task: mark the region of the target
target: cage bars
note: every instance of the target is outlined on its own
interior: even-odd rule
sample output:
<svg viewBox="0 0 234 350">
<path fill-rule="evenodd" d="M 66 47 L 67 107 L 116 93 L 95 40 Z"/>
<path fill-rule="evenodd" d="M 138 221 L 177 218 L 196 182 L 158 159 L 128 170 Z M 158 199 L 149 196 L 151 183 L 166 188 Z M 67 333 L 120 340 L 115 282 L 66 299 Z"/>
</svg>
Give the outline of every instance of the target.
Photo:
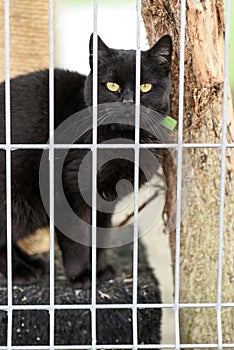
<svg viewBox="0 0 234 350">
<path fill-rule="evenodd" d="M 217 290 L 217 303 L 216 307 L 217 319 L 217 325 L 218 347 L 219 350 L 223 349 L 222 324 L 222 308 L 221 304 L 222 298 L 222 271 L 223 263 L 222 265 L 223 251 L 224 214 L 225 190 L 226 166 L 226 157 L 227 141 L 226 137 L 227 129 L 227 114 L 228 92 L 228 60 L 230 25 L 230 0 L 226 0 L 225 33 L 225 40 L 224 63 L 224 82 L 222 120 L 222 132 L 221 155 L 221 165 L 220 188 L 220 210 L 219 215 L 220 219 L 219 226 L 218 258 L 218 267 Z"/>
<path fill-rule="evenodd" d="M 180 53 L 179 86 L 179 104 L 178 127 L 178 137 L 177 160 L 177 188 L 176 195 L 177 193 L 176 206 L 176 230 L 175 263 L 174 288 L 174 316 L 175 338 L 175 347 L 177 350 L 180 349 L 180 338 L 179 315 L 179 294 L 180 286 L 179 282 L 180 272 L 180 236 L 181 208 L 181 198 L 182 178 L 183 156 L 183 149 L 182 145 L 183 141 L 183 117 L 184 107 L 183 109 L 184 101 L 184 66 L 185 44 L 185 38 L 186 16 L 186 0 L 181 0 L 180 32 Z"/>
<path fill-rule="evenodd" d="M 0 149 L 5 150 L 9 147 L 11 150 L 20 149 L 41 149 L 45 150 L 51 147 L 47 144 L 13 144 L 13 143 L 8 146 L 0 144 Z M 222 143 L 194 143 L 182 143 L 181 148 L 207 148 L 222 149 Z M 55 149 L 62 149 L 66 148 L 75 149 L 92 149 L 94 145 L 90 144 L 84 144 L 86 145 L 81 144 L 77 145 L 78 144 L 54 144 L 53 147 Z M 136 147 L 132 144 L 118 144 L 112 143 L 114 144 L 97 144 L 97 149 L 122 148 L 133 148 Z M 178 149 L 178 143 L 166 144 L 155 144 L 151 143 L 149 148 L 172 149 Z M 149 147 L 147 144 L 138 144 L 139 149 L 148 149 Z M 226 143 L 226 148 L 234 148 L 234 143 Z"/>
<path fill-rule="evenodd" d="M 201 344 L 180 344 L 180 349 L 207 349 L 205 348 L 212 349 L 217 349 L 217 343 L 212 344 L 210 343 L 207 344 L 203 343 Z M 175 344 L 138 344 L 138 349 L 175 349 Z M 92 349 L 92 346 L 88 345 L 54 345 L 53 349 L 58 350 L 77 350 Z M 108 344 L 104 345 L 96 345 L 96 349 L 133 349 L 133 345 L 125 344 Z M 36 350 L 34 349 L 43 350 L 50 350 L 50 346 L 43 345 L 37 346 L 36 345 L 32 346 L 15 346 L 11 345 L 11 350 Z M 221 346 L 225 349 L 234 348 L 234 343 L 229 344 L 224 344 Z M 8 347 L 4 346 L 0 346 L 0 350 L 8 350 Z"/>
<path fill-rule="evenodd" d="M 147 303 L 141 304 L 143 303 L 137 303 L 137 308 L 140 309 L 155 308 L 170 309 L 168 308 L 174 309 L 174 303 Z M 92 304 L 55 304 L 54 307 L 55 310 L 70 309 L 78 310 L 82 309 L 92 309 Z M 179 303 L 178 306 L 180 309 L 191 308 L 216 308 L 217 304 L 216 302 L 214 303 Z M 51 305 L 41 304 L 39 305 L 12 305 L 12 310 L 49 310 Z M 117 304 L 96 304 L 96 309 L 131 309 L 133 304 L 121 304 L 115 303 Z M 226 303 L 220 303 L 221 308 L 225 308 L 234 307 L 234 302 L 230 302 Z M 7 305 L 0 305 L 0 311 L 7 311 L 8 307 Z"/>
<path fill-rule="evenodd" d="M 50 350 L 54 350 L 54 340 L 55 318 L 55 312 L 54 305 L 55 301 L 54 292 L 55 270 L 54 265 L 54 200 L 54 193 L 55 195 L 54 186 L 54 0 L 49 0 L 49 212 L 50 244 L 50 300 L 49 317 L 50 321 L 49 332 L 49 338 Z"/>
<path fill-rule="evenodd" d="M 93 130 L 92 135 L 93 139 L 92 150 L 92 239 L 91 237 L 92 245 L 91 255 L 92 267 L 91 297 L 92 308 L 91 309 L 91 332 L 92 350 L 96 349 L 96 340 L 97 336 L 96 323 L 96 290 L 97 256 L 97 241 L 96 237 L 97 229 L 96 227 L 97 223 L 97 215 L 96 211 L 97 205 L 97 193 L 96 195 L 97 187 L 97 115 L 98 93 L 98 41 L 97 32 L 98 0 L 93 0 L 93 110 L 92 108 L 93 118 L 92 120 L 93 124 Z"/>
<path fill-rule="evenodd" d="M 132 300 L 132 321 L 133 343 L 133 349 L 136 350 L 138 345 L 138 326 L 137 311 L 138 313 L 137 304 L 138 275 L 138 239 L 139 235 L 138 218 L 138 209 L 139 205 L 138 200 L 139 178 L 139 154 L 140 132 L 140 75 L 141 63 L 140 40 L 140 27 L 141 5 L 141 0 L 137 0 L 136 7 L 136 68 L 135 91 L 135 131 L 134 154 L 134 213 L 133 236 L 133 277 Z"/>
<path fill-rule="evenodd" d="M 186 0 L 181 0 L 180 62 L 179 110 L 178 143 L 165 145 L 151 144 L 150 148 L 173 148 L 178 150 L 177 186 L 176 247 L 175 274 L 175 295 L 173 304 L 137 304 L 138 234 L 138 196 L 139 174 L 139 149 L 149 148 L 146 144 L 139 144 L 140 100 L 140 29 L 141 1 L 137 0 L 136 16 L 137 20 L 136 55 L 136 90 L 135 113 L 135 143 L 127 145 L 113 144 L 97 144 L 97 68 L 98 48 L 97 34 L 98 0 L 93 0 L 93 126 L 93 144 L 87 145 L 64 145 L 54 144 L 54 4 L 53 0 L 49 0 L 50 20 L 49 28 L 50 44 L 49 93 L 49 131 L 50 137 L 48 145 L 11 144 L 10 77 L 10 9 L 9 0 L 4 0 L 5 13 L 4 18 L 5 40 L 5 77 L 6 131 L 6 144 L 0 145 L 0 149 L 6 150 L 7 241 L 7 263 L 8 305 L 0 305 L 0 310 L 7 311 L 8 316 L 7 327 L 7 346 L 0 346 L 0 350 L 23 350 L 38 349 L 42 350 L 63 349 L 118 349 L 122 348 L 129 349 L 156 349 L 219 348 L 233 348 L 234 344 L 222 344 L 222 334 L 221 313 L 223 308 L 234 307 L 234 302 L 222 303 L 222 261 L 224 213 L 225 171 L 226 148 L 234 148 L 234 143 L 227 143 L 226 137 L 227 121 L 228 73 L 228 52 L 230 25 L 230 0 L 226 2 L 225 52 L 224 65 L 224 84 L 222 126 L 222 142 L 217 144 L 183 144 L 183 109 L 184 87 L 184 59 L 186 16 Z M 12 305 L 12 270 L 11 263 L 12 259 L 11 212 L 11 153 L 13 149 L 49 149 L 50 173 L 49 181 L 50 185 L 50 305 Z M 220 206 L 218 265 L 217 298 L 216 303 L 179 303 L 180 247 L 181 192 L 182 176 L 182 160 L 183 150 L 188 148 L 212 148 L 221 149 Z M 90 148 L 92 153 L 92 287 L 91 304 L 79 305 L 56 305 L 54 298 L 54 149 L 61 148 Z M 133 287 L 132 304 L 96 304 L 96 266 L 97 262 L 96 247 L 96 190 L 97 152 L 98 148 L 123 148 L 134 149 L 135 153 L 134 180 L 134 211 L 133 276 Z M 217 315 L 217 330 L 218 340 L 217 344 L 180 344 L 179 317 L 179 311 L 183 308 L 215 308 Z M 50 315 L 49 346 L 16 346 L 12 346 L 12 318 L 14 310 L 48 310 Z M 137 310 L 145 308 L 169 308 L 174 309 L 175 330 L 175 344 L 138 344 L 137 321 Z M 62 309 L 89 309 L 91 313 L 91 323 L 92 345 L 54 345 L 54 311 Z M 114 309 L 132 309 L 133 345 L 126 344 L 100 345 L 96 344 L 96 309 Z"/>
<path fill-rule="evenodd" d="M 8 314 L 7 323 L 7 349 L 11 349 L 12 339 L 12 325 L 13 321 L 12 298 L 12 223 L 11 200 L 11 150 L 10 146 L 11 142 L 11 120 L 10 97 L 10 5 L 9 0 L 4 0 L 4 24 L 5 46 L 5 110 L 6 146 L 6 198 L 7 232 L 7 294 L 8 299 L 7 316 Z"/>
</svg>

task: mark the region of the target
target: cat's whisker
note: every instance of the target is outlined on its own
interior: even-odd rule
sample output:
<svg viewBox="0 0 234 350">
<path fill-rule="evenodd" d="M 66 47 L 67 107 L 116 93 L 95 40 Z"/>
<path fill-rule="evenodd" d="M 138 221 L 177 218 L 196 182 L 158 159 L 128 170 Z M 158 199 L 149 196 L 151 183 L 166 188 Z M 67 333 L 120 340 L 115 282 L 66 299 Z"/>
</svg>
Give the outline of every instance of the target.
<svg viewBox="0 0 234 350">
<path fill-rule="evenodd" d="M 153 143 L 159 143 L 159 139 L 160 139 L 162 135 L 160 131 L 162 131 L 159 125 L 159 122 L 155 119 L 157 118 L 151 118 L 148 113 L 143 112 L 144 116 L 144 122 L 149 126 L 149 130 L 145 130 L 148 132 L 154 137 L 155 137 L 155 142 Z"/>
</svg>

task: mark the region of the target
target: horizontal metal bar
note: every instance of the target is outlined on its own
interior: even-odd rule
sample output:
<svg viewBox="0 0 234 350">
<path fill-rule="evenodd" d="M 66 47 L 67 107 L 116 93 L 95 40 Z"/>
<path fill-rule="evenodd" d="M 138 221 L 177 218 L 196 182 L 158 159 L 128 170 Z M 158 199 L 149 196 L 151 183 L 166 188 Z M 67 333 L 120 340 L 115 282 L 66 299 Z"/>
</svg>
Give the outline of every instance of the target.
<svg viewBox="0 0 234 350">
<path fill-rule="evenodd" d="M 93 150 L 94 148 L 101 149 L 112 149 L 110 148 L 124 149 L 128 148 L 133 149 L 138 148 L 142 149 L 149 148 L 178 148 L 178 143 L 166 144 L 148 144 L 98 144 L 95 146 L 92 144 L 55 144 L 51 145 L 45 144 L 12 144 L 8 146 L 4 144 L 0 144 L 0 149 L 5 150 L 10 148 L 13 151 L 20 149 L 42 149 L 42 150 L 54 148 L 57 149 L 89 149 Z M 218 143 L 217 144 L 207 143 L 189 143 L 185 144 L 181 144 L 183 148 L 222 148 L 222 144 Z M 227 143 L 226 148 L 234 148 L 234 143 Z"/>
<path fill-rule="evenodd" d="M 54 305 L 55 310 L 68 310 L 72 309 L 81 310 L 91 309 L 93 305 L 87 304 L 63 304 L 59 305 Z M 135 306 L 139 309 L 157 308 L 160 309 L 174 309 L 175 304 L 171 303 L 165 304 L 149 303 L 143 304 L 139 303 Z M 183 309 L 190 308 L 216 308 L 218 303 L 179 303 L 179 308 Z M 50 310 L 50 305 L 13 305 L 12 308 L 14 310 Z M 131 304 L 96 304 L 96 309 L 132 309 L 133 305 Z M 234 301 L 229 303 L 221 303 L 221 308 L 234 308 Z M 8 306 L 6 305 L 0 305 L 0 311 L 8 311 Z"/>
<path fill-rule="evenodd" d="M 173 349 L 175 348 L 175 344 L 139 344 L 137 345 L 138 349 Z M 90 345 L 54 345 L 53 349 L 60 350 L 75 350 L 86 349 L 90 349 L 93 347 Z M 19 345 L 21 346 L 11 346 L 11 350 L 50 350 L 50 346 L 41 345 L 37 345 L 29 346 Z M 111 344 L 113 345 L 108 344 L 104 345 L 96 345 L 97 350 L 98 349 L 132 349 L 134 345 L 128 344 Z M 187 349 L 191 348 L 195 349 L 200 348 L 217 348 L 218 344 L 208 344 L 202 343 L 204 344 L 180 344 L 180 348 L 183 349 Z M 227 343 L 222 345 L 223 348 L 234 348 L 234 343 L 230 343 L 230 344 Z M 7 346 L 0 346 L 0 350 L 7 350 Z"/>
<path fill-rule="evenodd" d="M 21 346 L 11 346 L 11 350 L 37 350 L 35 349 L 42 350 L 50 350 L 51 348 L 50 346 L 42 345 L 25 346 L 19 345 Z M 60 349 L 64 350 L 69 349 L 67 350 L 78 349 L 91 349 L 91 345 L 72 345 L 68 346 L 64 345 L 55 345 L 54 344 L 53 349 Z M 5 346 L 0 346 L 0 350 L 7 350 L 9 349 Z"/>
<path fill-rule="evenodd" d="M 172 344 L 139 344 L 137 349 L 174 349 L 176 345 Z M 217 344 L 206 344 L 202 343 L 204 344 L 180 344 L 180 348 L 184 349 L 191 348 L 195 348 L 193 349 L 200 348 L 217 348 Z M 222 344 L 223 348 L 226 348 L 233 347 L 233 344 Z M 103 345 L 102 348 L 107 349 L 106 345 Z M 124 347 L 126 346 L 122 345 L 123 348 L 126 348 Z M 115 348 L 113 347 L 112 347 L 113 349 Z"/>
</svg>

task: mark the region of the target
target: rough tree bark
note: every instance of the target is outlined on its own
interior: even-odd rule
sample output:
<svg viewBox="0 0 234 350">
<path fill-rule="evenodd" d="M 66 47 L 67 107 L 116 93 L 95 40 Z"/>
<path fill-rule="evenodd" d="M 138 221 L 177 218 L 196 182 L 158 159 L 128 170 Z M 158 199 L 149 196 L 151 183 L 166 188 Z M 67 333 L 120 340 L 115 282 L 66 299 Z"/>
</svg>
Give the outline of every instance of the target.
<svg viewBox="0 0 234 350">
<path fill-rule="evenodd" d="M 186 30 L 184 116 L 184 142 L 193 143 L 220 143 L 222 127 L 223 74 L 224 44 L 224 17 L 222 0 L 186 0 L 186 17 L 187 25 Z M 218 236 L 219 231 L 220 177 L 221 153 L 220 149 L 211 149 L 198 148 L 189 150 L 194 172 L 194 178 L 188 214 L 181 226 L 180 288 L 180 302 L 187 303 L 216 303 L 217 297 Z M 162 35 L 168 33 L 172 35 L 174 46 L 174 54 L 172 70 L 172 97 L 171 115 L 176 119 L 178 115 L 179 54 L 180 16 L 180 2 L 176 0 L 142 0 L 142 13 L 148 36 L 150 46 Z M 225 212 L 223 262 L 222 302 L 234 302 L 234 292 L 234 195 L 234 157 L 232 151 L 227 149 L 227 167 L 225 187 Z M 190 308 L 180 310 L 181 343 L 217 343 L 217 325 L 215 308 Z M 223 343 L 234 343 L 234 308 L 222 308 L 222 323 Z M 170 162 L 167 158 L 164 169 L 168 184 L 168 197 L 165 211 L 169 215 L 174 205 L 174 198 L 170 195 L 175 182 L 175 172 L 172 171 Z M 234 142 L 234 123 L 231 96 L 229 96 L 228 128 L 227 133 L 228 142 Z M 170 238 L 173 266 L 175 253 L 175 232 L 171 232 Z"/>
<path fill-rule="evenodd" d="M 49 2 L 46 0 L 35 1 L 25 0 L 10 0 L 10 69 L 11 77 L 24 73 L 48 67 L 49 63 L 49 6 Z M 5 59 L 4 28 L 4 1 L 0 1 L 0 74 L 1 82 L 5 77 L 5 64 L 4 57 Z"/>
</svg>

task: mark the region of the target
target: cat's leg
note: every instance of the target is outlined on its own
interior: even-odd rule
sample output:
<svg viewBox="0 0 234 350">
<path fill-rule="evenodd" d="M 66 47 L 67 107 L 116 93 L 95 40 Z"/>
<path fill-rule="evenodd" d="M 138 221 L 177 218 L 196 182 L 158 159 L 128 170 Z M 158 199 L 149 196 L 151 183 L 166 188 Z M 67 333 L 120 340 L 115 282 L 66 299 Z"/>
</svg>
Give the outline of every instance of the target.
<svg viewBox="0 0 234 350">
<path fill-rule="evenodd" d="M 65 275 L 68 280 L 73 286 L 80 287 L 86 287 L 90 285 L 91 277 L 91 250 L 90 246 L 83 245 L 69 238 L 60 232 L 57 232 L 58 243 L 62 252 L 63 262 Z"/>
<path fill-rule="evenodd" d="M 107 280 L 114 277 L 115 273 L 115 270 L 112 265 L 107 264 L 106 258 L 109 238 L 109 230 L 111 227 L 111 214 L 104 213 L 102 212 L 98 212 L 97 215 L 97 245 L 100 247 L 106 247 L 104 248 L 98 248 L 97 251 L 97 275 L 98 281 L 102 281 Z M 99 228 L 101 228 L 101 239 L 99 236 L 100 232 L 99 233 Z M 103 232 L 102 230 L 103 228 L 104 230 Z M 104 243 L 103 241 L 104 238 Z"/>
<path fill-rule="evenodd" d="M 103 281 L 110 279 L 114 277 L 116 273 L 114 267 L 106 262 L 106 257 L 107 249 L 103 248 L 98 248 L 97 251 L 97 276 L 98 282 Z"/>
<path fill-rule="evenodd" d="M 57 236 L 59 245 L 62 252 L 63 262 L 65 275 L 68 280 L 73 286 L 80 287 L 86 287 L 90 286 L 91 282 L 91 277 L 92 273 L 91 268 L 92 253 L 91 252 L 91 238 L 88 246 L 81 243 L 71 239 L 62 233 L 58 231 Z M 97 275 L 98 281 L 102 280 L 106 280 L 114 276 L 114 270 L 112 266 L 106 264 L 106 248 L 97 248 Z M 108 228 L 110 224 L 110 218 L 106 216 L 105 217 L 98 215 L 97 222 L 97 235 L 98 237 L 98 227 L 104 225 Z M 91 226 L 88 224 L 83 226 L 82 235 L 84 237 L 91 237 Z M 108 234 L 106 234 L 106 241 L 108 237 Z M 99 244 L 97 237 L 97 245 Z"/>
<path fill-rule="evenodd" d="M 48 226 L 48 218 L 41 200 L 38 179 L 38 172 L 41 156 L 41 150 L 18 150 L 12 153 L 11 192 L 11 215 L 12 237 L 12 270 L 13 282 L 31 282 L 37 280 L 45 270 L 45 265 L 41 259 L 28 255 L 17 246 L 17 242 L 21 239 L 33 233 L 39 228 Z M 5 153 L 0 152 L 0 241 L 0 272 L 6 276 L 7 272 L 7 221 L 6 198 L 6 178 Z"/>
<path fill-rule="evenodd" d="M 76 242 L 70 239 L 61 233 L 59 231 L 57 235 L 59 245 L 62 252 L 63 262 L 65 275 L 68 280 L 73 286 L 81 288 L 82 287 L 89 287 L 91 284 L 91 278 L 92 274 L 91 265 L 91 247 Z M 102 248 L 97 248 L 97 277 L 98 281 L 106 280 L 114 277 L 114 268 L 111 266 L 106 264 L 106 249 Z"/>
<path fill-rule="evenodd" d="M 28 255 L 15 244 L 12 247 L 12 278 L 14 283 L 31 283 L 39 279 L 40 276 L 44 273 L 46 268 L 44 263 L 42 259 L 36 258 Z M 4 246 L 0 248 L 0 272 L 6 276 L 7 274 L 7 248 L 8 247 Z"/>
<path fill-rule="evenodd" d="M 46 265 L 43 260 L 37 257 L 29 255 L 25 252 L 17 245 L 17 241 L 22 238 L 35 231 L 39 227 L 45 226 L 48 224 L 44 209 L 40 205 L 36 197 L 34 202 L 35 206 L 30 205 L 30 203 L 24 196 L 16 197 L 15 192 L 12 198 L 12 272 L 13 282 L 16 283 L 32 282 L 38 280 L 45 271 L 46 269 Z M 7 246 L 6 223 L 6 213 L 5 206 L 3 206 L 0 211 L 0 217 L 2 218 L 0 234 L 0 272 L 6 276 L 7 274 Z"/>
<path fill-rule="evenodd" d="M 14 283 L 21 283 L 37 281 L 46 271 L 46 265 L 44 261 L 40 258 L 35 256 L 29 255 L 18 246 L 17 242 L 28 235 L 32 232 L 34 232 L 38 226 L 34 224 L 38 221 L 38 217 L 42 218 L 44 216 L 36 213 L 36 220 L 33 211 L 28 208 L 30 207 L 25 208 L 25 206 L 17 206 L 17 212 L 21 213 L 20 215 L 16 215 L 16 209 L 15 204 L 13 199 L 12 206 L 14 213 L 12 217 L 12 275 Z M 7 274 L 7 243 L 6 224 L 6 220 L 5 215 L 2 215 L 3 220 L 1 222 L 2 226 L 0 232 L 0 273 L 6 276 Z M 47 226 L 48 224 L 44 218 L 43 225 Z M 42 226 L 42 223 L 38 222 L 38 225 Z M 30 216 L 26 215 L 30 212 Z"/>
</svg>

